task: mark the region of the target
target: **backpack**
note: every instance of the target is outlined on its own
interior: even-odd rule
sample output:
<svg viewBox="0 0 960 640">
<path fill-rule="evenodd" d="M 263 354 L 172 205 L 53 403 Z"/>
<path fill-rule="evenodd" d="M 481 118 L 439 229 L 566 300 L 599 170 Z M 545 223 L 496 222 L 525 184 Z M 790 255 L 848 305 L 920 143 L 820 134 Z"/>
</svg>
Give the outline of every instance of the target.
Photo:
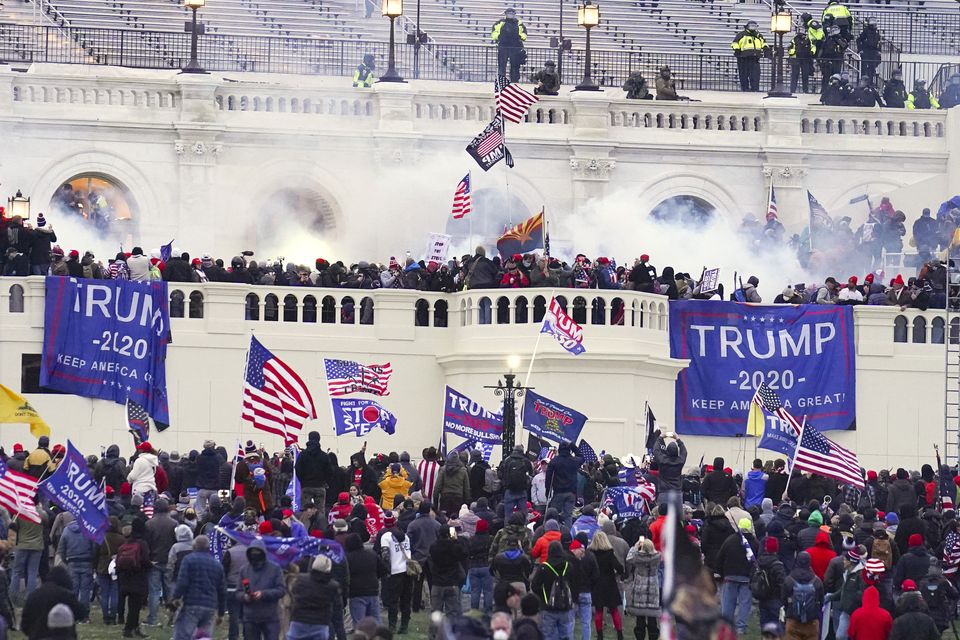
<svg viewBox="0 0 960 640">
<path fill-rule="evenodd" d="M 501 488 L 501 481 L 495 470 L 491 468 L 484 469 L 484 478 L 483 491 L 491 495 L 496 494 Z"/>
<path fill-rule="evenodd" d="M 570 610 L 572 606 L 572 593 L 566 575 L 570 564 L 566 562 L 562 573 L 558 573 L 549 563 L 545 563 L 541 566 L 548 568 L 555 576 L 549 595 L 544 591 L 544 601 L 547 607 L 553 610 L 564 611 Z"/>
<path fill-rule="evenodd" d="M 877 538 L 873 541 L 870 558 L 877 559 L 882 561 L 887 571 L 891 570 L 892 564 L 892 547 L 889 538 Z"/>
<path fill-rule="evenodd" d="M 522 491 L 526 489 L 528 485 L 528 478 L 525 460 L 521 459 L 508 457 L 504 470 L 504 484 L 507 489 L 513 491 Z"/>
<path fill-rule="evenodd" d="M 140 571 L 143 566 L 143 561 L 141 545 L 139 541 L 132 541 L 123 543 L 119 548 L 116 557 L 116 566 L 119 571 L 128 572 L 133 572 Z"/>
<path fill-rule="evenodd" d="M 805 623 L 814 620 L 818 620 L 820 616 L 820 608 L 816 600 L 816 592 L 813 582 L 801 583 L 797 581 L 794 585 L 793 593 L 789 617 L 796 620 L 801 623 Z"/>
<path fill-rule="evenodd" d="M 756 564 L 751 574 L 749 584 L 752 595 L 758 600 L 766 600 L 770 595 L 771 588 L 770 579 L 766 569 Z"/>
<path fill-rule="evenodd" d="M 177 552 L 172 576 L 175 581 L 179 575 L 180 568 L 183 560 L 193 551 L 189 549 Z"/>
</svg>

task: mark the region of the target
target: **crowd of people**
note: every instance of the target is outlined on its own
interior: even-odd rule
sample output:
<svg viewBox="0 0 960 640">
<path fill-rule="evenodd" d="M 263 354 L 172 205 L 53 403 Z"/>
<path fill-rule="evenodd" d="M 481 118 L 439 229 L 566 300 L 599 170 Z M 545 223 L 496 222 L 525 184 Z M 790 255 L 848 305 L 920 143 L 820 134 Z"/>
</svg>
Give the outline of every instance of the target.
<svg viewBox="0 0 960 640">
<path fill-rule="evenodd" d="M 0 544 L 9 572 L 1 576 L 0 619 L 11 629 L 23 604 L 19 627 L 30 640 L 75 637 L 75 625 L 89 621 L 96 601 L 106 625 L 123 625 L 123 637 L 144 637 L 143 628 L 170 626 L 175 640 L 209 637 L 212 626 L 227 618 L 228 639 L 386 638 L 409 633 L 413 611 L 432 611 L 431 638 L 603 639 L 605 631 L 622 640 L 630 617 L 637 640 L 656 639 L 665 607 L 685 638 L 746 637 L 755 607 L 764 638 L 819 639 L 823 624 L 837 640 L 934 640 L 954 622 L 959 598 L 960 524 L 954 510 L 960 478 L 949 466 L 923 465 L 919 471 L 863 470 L 863 489 L 816 475 L 785 472 L 785 462 L 755 460 L 746 472 L 729 468 L 722 458 L 690 467 L 684 442 L 674 433 L 656 433 L 651 451 L 643 457 L 585 459 L 571 442 L 535 454 L 518 445 L 494 468 L 478 450 L 451 450 L 445 457 L 431 446 L 414 459 L 407 453 L 352 454 L 345 468 L 313 431 L 296 459 L 289 449 L 271 455 L 248 441 L 243 452 L 232 455 L 209 439 L 187 454 L 157 451 L 146 441 L 126 461 L 115 444 L 88 460 L 89 472 L 104 488 L 111 526 L 102 545 L 86 539 L 73 517 L 37 499 L 40 525 L 0 509 L 0 524 L 13 544 Z M 19 443 L 2 456 L 9 468 L 42 478 L 62 460 L 63 448 L 44 437 L 29 455 Z M 320 553 L 283 566 L 268 551 L 271 536 L 290 544 L 312 537 L 336 542 L 344 550 L 343 557 Z M 614 488 L 641 485 L 652 489 L 642 508 L 625 513 L 607 494 Z M 675 535 L 676 595 L 663 602 L 666 543 Z M 245 545 L 222 536 L 223 527 L 252 534 Z M 669 502 L 682 499 L 673 533 L 668 527 Z"/>
</svg>

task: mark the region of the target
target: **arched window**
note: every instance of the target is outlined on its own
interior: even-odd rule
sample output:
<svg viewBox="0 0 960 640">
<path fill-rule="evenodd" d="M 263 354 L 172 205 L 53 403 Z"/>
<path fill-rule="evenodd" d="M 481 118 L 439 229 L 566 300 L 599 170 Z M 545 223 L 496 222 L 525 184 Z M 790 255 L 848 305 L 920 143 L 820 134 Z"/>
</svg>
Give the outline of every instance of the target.
<svg viewBox="0 0 960 640">
<path fill-rule="evenodd" d="M 940 317 L 935 317 L 931 323 L 931 343 L 936 344 L 944 344 L 945 332 L 945 323 L 944 319 Z"/>
<path fill-rule="evenodd" d="M 185 298 L 183 292 L 179 290 L 174 290 L 170 292 L 169 307 L 169 314 L 171 318 L 184 318 L 184 302 Z"/>
<path fill-rule="evenodd" d="M 298 322 L 298 301 L 295 295 L 289 294 L 284 297 L 283 308 L 283 322 Z"/>
<path fill-rule="evenodd" d="M 895 319 L 894 324 L 894 342 L 899 343 L 907 343 L 907 324 L 908 322 L 906 317 L 902 315 L 898 315 Z"/>
<path fill-rule="evenodd" d="M 332 324 L 336 322 L 336 300 L 331 296 L 326 296 L 322 298 L 321 319 L 321 323 L 328 324 Z"/>
<path fill-rule="evenodd" d="M 270 322 L 276 322 L 279 318 L 279 299 L 277 295 L 270 293 L 265 296 L 264 303 L 264 320 Z"/>
<path fill-rule="evenodd" d="M 960 344 L 960 318 L 953 318 L 950 323 L 950 329 L 949 336 L 950 344 Z"/>
<path fill-rule="evenodd" d="M 490 298 L 484 296 L 479 299 L 478 304 L 478 324 L 486 325 L 487 324 L 491 324 L 492 320 L 491 316 L 492 308 L 492 304 Z"/>
<path fill-rule="evenodd" d="M 622 298 L 614 298 L 611 303 L 611 325 L 624 325 L 624 317 L 625 313 L 624 302 Z"/>
<path fill-rule="evenodd" d="M 566 297 L 562 295 L 558 295 L 560 296 L 555 296 L 555 299 L 560 307 L 565 313 L 569 313 L 568 306 L 568 301 Z"/>
<path fill-rule="evenodd" d="M 926 343 L 926 319 L 922 316 L 916 316 L 913 321 L 912 342 L 915 343 Z"/>
<path fill-rule="evenodd" d="M 673 223 L 678 222 L 684 225 L 699 227 L 708 222 L 715 212 L 715 207 L 704 199 L 694 196 L 682 195 L 669 198 L 661 202 L 651 211 L 650 215 L 657 220 Z"/>
<path fill-rule="evenodd" d="M 246 295 L 245 312 L 245 320 L 260 320 L 260 300 L 258 295 L 254 293 L 250 293 Z"/>
<path fill-rule="evenodd" d="M 630 326 L 641 326 L 638 323 L 640 308 L 638 301 L 634 300 L 631 304 L 630 322 Z"/>
<path fill-rule="evenodd" d="M 592 324 L 599 325 L 606 324 L 606 301 L 601 297 L 597 296 L 592 301 Z"/>
<path fill-rule="evenodd" d="M 528 302 L 526 297 L 520 296 L 515 299 L 515 313 L 514 315 L 516 324 L 526 324 L 528 321 Z"/>
<path fill-rule="evenodd" d="M 374 325 L 374 299 L 368 296 L 361 299 L 361 306 L 360 325 Z"/>
<path fill-rule="evenodd" d="M 469 308 L 466 300 L 461 299 L 459 307 L 460 313 L 460 326 L 467 326 L 469 323 Z"/>
<path fill-rule="evenodd" d="M 533 319 L 534 323 L 541 323 L 546 312 L 546 300 L 544 296 L 535 296 L 534 302 Z"/>
<path fill-rule="evenodd" d="M 448 303 L 444 300 L 439 300 L 434 303 L 434 327 L 448 327 Z"/>
<path fill-rule="evenodd" d="M 303 302 L 302 321 L 305 323 L 317 323 L 317 299 L 311 295 L 304 296 Z"/>
<path fill-rule="evenodd" d="M 138 236 L 137 226 L 138 206 L 131 192 L 118 180 L 109 175 L 97 173 L 82 173 L 74 176 L 61 184 L 51 199 L 49 208 L 66 218 L 71 218 L 82 224 L 90 225 L 97 230 L 98 235 L 111 236 L 122 242 L 126 235 Z"/>
<path fill-rule="evenodd" d="M 10 287 L 9 292 L 10 296 L 8 305 L 8 311 L 11 313 L 24 313 L 24 290 L 22 286 L 18 284 L 15 284 Z"/>
<path fill-rule="evenodd" d="M 195 290 L 190 293 L 189 300 L 189 317 L 193 319 L 199 319 L 204 317 L 204 300 L 202 291 Z"/>
<path fill-rule="evenodd" d="M 510 308 L 509 298 L 502 296 L 497 299 L 497 324 L 509 324 L 510 318 Z"/>
<path fill-rule="evenodd" d="M 429 326 L 429 320 L 430 306 L 427 300 L 421 298 L 416 301 L 415 308 L 415 326 L 420 327 L 424 327 Z"/>
<path fill-rule="evenodd" d="M 572 316 L 574 321 L 582 325 L 587 323 L 587 302 L 585 298 L 580 296 L 576 296 L 573 301 L 573 311 Z"/>
<path fill-rule="evenodd" d="M 353 298 L 349 296 L 342 298 L 341 302 L 340 319 L 341 324 L 355 324 L 355 302 Z"/>
</svg>

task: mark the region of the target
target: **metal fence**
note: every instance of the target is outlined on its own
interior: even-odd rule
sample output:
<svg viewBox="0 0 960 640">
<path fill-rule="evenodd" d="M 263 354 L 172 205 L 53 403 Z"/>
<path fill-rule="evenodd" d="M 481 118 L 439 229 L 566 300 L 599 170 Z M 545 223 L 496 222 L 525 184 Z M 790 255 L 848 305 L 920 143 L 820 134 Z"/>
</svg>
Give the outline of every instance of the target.
<svg viewBox="0 0 960 640">
<path fill-rule="evenodd" d="M 918 54 L 954 55 L 960 54 L 960 12 L 947 13 L 919 11 L 853 10 L 855 35 L 859 33 L 861 25 L 870 17 L 876 18 L 883 37 L 896 45 L 903 53 Z"/>
<path fill-rule="evenodd" d="M 151 69 L 181 69 L 189 58 L 190 34 L 178 32 L 0 24 L 0 60 L 16 63 L 40 62 L 116 66 Z M 332 40 L 211 34 L 200 37 L 198 56 L 205 70 L 221 72 L 251 72 L 343 76 L 351 76 L 366 52 L 373 54 L 379 69 L 386 69 L 388 43 L 351 40 Z M 603 86 L 619 88 L 632 72 L 641 71 L 653 91 L 653 81 L 662 65 L 669 65 L 680 91 L 700 90 L 739 91 L 735 58 L 730 54 L 652 53 L 622 50 L 596 50 L 592 52 L 592 77 Z M 493 82 L 498 72 L 497 51 L 495 46 L 430 44 L 421 47 L 418 68 L 414 68 L 413 46 L 397 44 L 397 68 L 404 77 L 452 81 Z M 584 52 L 577 50 L 563 53 L 562 83 L 569 86 L 577 84 L 583 74 Z M 525 81 L 548 60 L 557 60 L 557 50 L 546 48 L 530 48 L 520 74 Z M 918 62 L 904 65 L 908 82 L 914 77 L 933 78 L 943 64 Z M 764 60 L 761 88 L 769 88 L 772 62 Z M 896 63 L 893 58 L 885 61 L 880 70 L 882 77 L 887 77 Z"/>
</svg>

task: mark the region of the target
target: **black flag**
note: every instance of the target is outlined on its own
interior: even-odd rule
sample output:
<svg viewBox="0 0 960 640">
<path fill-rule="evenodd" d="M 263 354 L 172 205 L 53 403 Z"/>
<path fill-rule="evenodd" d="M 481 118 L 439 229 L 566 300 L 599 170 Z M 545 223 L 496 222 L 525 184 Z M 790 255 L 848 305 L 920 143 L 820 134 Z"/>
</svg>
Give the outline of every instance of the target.
<svg viewBox="0 0 960 640">
<path fill-rule="evenodd" d="M 647 437 L 645 447 L 648 452 L 652 451 L 656 443 L 656 434 L 658 430 L 657 420 L 648 403 L 646 406 L 646 414 L 645 418 L 646 422 Z"/>
<path fill-rule="evenodd" d="M 504 145 L 502 116 L 498 113 L 496 117 L 467 145 L 466 150 L 484 171 L 487 171 L 498 162 L 506 157 L 508 166 L 512 166 L 512 159 Z"/>
</svg>

